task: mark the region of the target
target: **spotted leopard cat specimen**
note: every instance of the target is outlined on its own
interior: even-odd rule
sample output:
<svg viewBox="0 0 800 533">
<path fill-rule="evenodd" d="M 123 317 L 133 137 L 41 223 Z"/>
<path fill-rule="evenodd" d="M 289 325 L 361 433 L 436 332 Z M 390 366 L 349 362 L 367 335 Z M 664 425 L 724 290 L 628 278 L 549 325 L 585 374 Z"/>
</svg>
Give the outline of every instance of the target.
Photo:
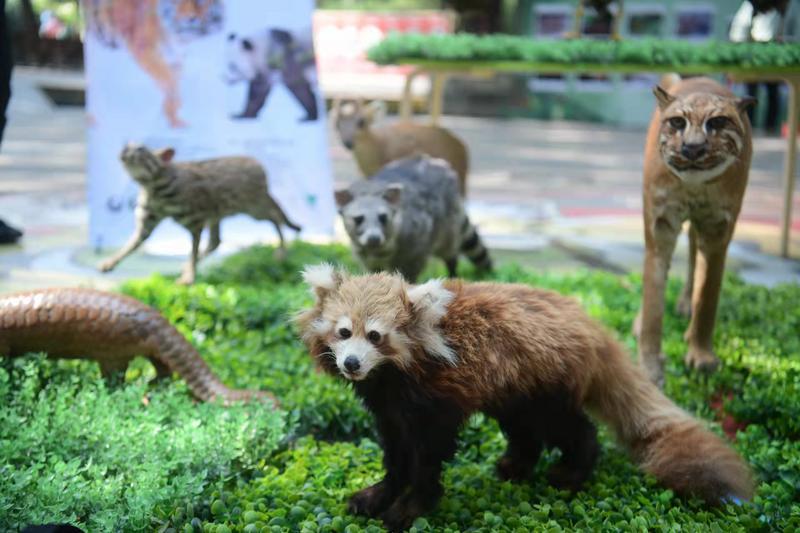
<svg viewBox="0 0 800 533">
<path fill-rule="evenodd" d="M 645 151 L 643 200 L 646 249 L 642 306 L 634 327 L 639 339 L 640 361 L 651 379 L 658 384 L 663 383 L 663 359 L 661 345 L 665 284 L 677 238 L 685 221 L 689 221 L 690 246 L 688 276 L 678 304 L 678 311 L 692 316 L 685 337 L 689 345 L 685 364 L 703 370 L 713 370 L 719 363 L 713 351 L 712 338 L 727 249 L 741 206 L 748 179 L 752 150 L 751 128 L 746 111 L 755 101 L 750 98 L 739 98 L 718 83 L 708 78 L 693 78 L 675 82 L 667 88 L 658 87 L 654 90 L 658 104 L 649 128 Z"/>
<path fill-rule="evenodd" d="M 136 225 L 135 232 L 124 247 L 113 256 L 100 264 L 99 269 L 105 272 L 112 270 L 123 259 L 139 247 L 163 219 L 170 217 L 189 231 L 192 237 L 192 252 L 178 282 L 188 284 L 194 283 L 197 261 L 211 254 L 220 244 L 220 221 L 225 217 L 239 213 L 245 213 L 258 220 L 268 220 L 274 224 L 280 239 L 280 255 L 285 254 L 285 245 L 281 224 L 300 232 L 300 227 L 290 221 L 280 207 L 268 193 L 266 172 L 259 162 L 249 157 L 227 157 L 197 161 L 176 163 L 171 162 L 175 152 L 171 148 L 154 152 L 141 145 L 127 145 L 119 156 L 131 177 L 141 185 L 136 208 Z M 201 234 L 205 227 L 209 228 L 210 237 L 207 247 L 201 254 L 199 248 Z"/>
<path fill-rule="evenodd" d="M 19 356 L 32 352 L 44 352 L 51 358 L 84 358 L 97 360 L 104 378 L 125 370 L 129 362 L 136 356 L 143 356 L 151 361 L 160 377 L 169 376 L 173 371 L 184 378 L 190 391 L 198 400 L 205 401 L 220 398 L 224 403 L 261 398 L 273 398 L 268 392 L 230 389 L 220 381 L 186 338 L 157 311 L 130 297 L 85 288 L 59 288 L 9 294 L 0 297 L 0 356 Z"/>
</svg>

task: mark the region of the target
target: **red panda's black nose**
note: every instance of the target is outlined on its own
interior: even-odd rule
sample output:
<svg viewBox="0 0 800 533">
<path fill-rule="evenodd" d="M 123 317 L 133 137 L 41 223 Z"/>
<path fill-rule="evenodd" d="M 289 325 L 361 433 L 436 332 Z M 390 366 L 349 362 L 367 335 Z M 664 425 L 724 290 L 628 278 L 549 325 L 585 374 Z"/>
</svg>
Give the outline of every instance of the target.
<svg viewBox="0 0 800 533">
<path fill-rule="evenodd" d="M 360 361 L 356 356 L 350 355 L 346 357 L 344 363 L 345 369 L 349 372 L 353 372 L 357 371 L 360 367 Z"/>
</svg>

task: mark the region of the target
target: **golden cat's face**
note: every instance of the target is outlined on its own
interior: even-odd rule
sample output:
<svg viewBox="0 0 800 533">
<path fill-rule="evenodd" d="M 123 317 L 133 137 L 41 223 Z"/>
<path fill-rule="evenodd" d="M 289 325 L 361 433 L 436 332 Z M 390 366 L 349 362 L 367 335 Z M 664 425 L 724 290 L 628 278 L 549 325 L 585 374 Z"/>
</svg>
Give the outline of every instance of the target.
<svg viewBox="0 0 800 533">
<path fill-rule="evenodd" d="M 749 126 L 745 111 L 754 101 L 750 99 L 731 98 L 709 93 L 699 92 L 679 97 L 669 94 L 660 87 L 656 87 L 655 92 L 661 111 L 661 120 L 658 141 L 659 151 L 664 162 L 671 171 L 684 182 L 691 184 L 700 184 L 714 179 L 730 167 L 740 156 L 747 141 Z"/>
</svg>

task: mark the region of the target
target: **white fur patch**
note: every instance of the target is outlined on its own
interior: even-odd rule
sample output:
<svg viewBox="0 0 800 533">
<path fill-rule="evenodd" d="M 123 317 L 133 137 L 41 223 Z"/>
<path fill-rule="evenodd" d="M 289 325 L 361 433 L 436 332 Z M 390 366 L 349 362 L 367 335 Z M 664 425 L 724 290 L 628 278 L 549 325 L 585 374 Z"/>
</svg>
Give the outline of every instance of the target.
<svg viewBox="0 0 800 533">
<path fill-rule="evenodd" d="M 386 335 L 389 328 L 384 324 L 378 320 L 374 319 L 368 319 L 365 325 L 365 330 L 368 334 L 369 331 L 376 331 L 382 335 Z"/>
<path fill-rule="evenodd" d="M 364 339 L 359 337 L 351 337 L 351 338 L 333 343 L 331 347 L 335 355 L 337 367 L 345 378 L 354 381 L 358 381 L 366 378 L 370 371 L 384 362 L 385 358 L 379 351 L 375 349 L 371 343 Z M 355 357 L 359 364 L 358 370 L 354 372 L 348 372 L 345 365 L 345 362 L 349 356 Z"/>
<path fill-rule="evenodd" d="M 425 313 L 426 318 L 435 324 L 447 313 L 447 307 L 454 297 L 454 294 L 443 287 L 441 278 L 427 281 L 423 284 L 411 287 L 408 291 L 408 297 L 418 311 Z"/>
<path fill-rule="evenodd" d="M 318 318 L 313 320 L 310 326 L 310 330 L 315 334 L 321 336 L 326 334 L 330 331 L 331 327 L 331 322 L 322 318 Z"/>
<path fill-rule="evenodd" d="M 306 266 L 302 273 L 304 281 L 313 289 L 322 289 L 331 291 L 336 289 L 338 285 L 337 278 L 333 265 L 326 263 L 321 263 L 323 264 Z"/>
<path fill-rule="evenodd" d="M 392 331 L 389 335 L 389 344 L 395 352 L 397 356 L 397 359 L 402 367 L 408 367 L 412 362 L 413 358 L 408 348 L 410 341 L 409 337 L 400 331 Z"/>
<path fill-rule="evenodd" d="M 440 320 L 447 314 L 447 307 L 454 298 L 454 294 L 442 286 L 442 279 L 437 279 L 409 288 L 408 295 L 418 316 L 420 325 L 418 331 L 421 343 L 427 352 L 448 362 L 453 365 L 457 364 L 457 355 L 447 344 L 438 326 Z"/>
<path fill-rule="evenodd" d="M 336 329 L 337 333 L 340 329 L 344 328 L 352 331 L 352 320 L 348 317 L 344 316 L 346 317 L 341 317 L 336 323 Z"/>
<path fill-rule="evenodd" d="M 733 164 L 736 158 L 732 156 L 728 156 L 722 163 L 713 168 L 706 170 L 679 170 L 667 163 L 667 165 L 671 171 L 675 175 L 685 182 L 692 185 L 698 185 L 711 180 L 719 176 Z"/>
</svg>

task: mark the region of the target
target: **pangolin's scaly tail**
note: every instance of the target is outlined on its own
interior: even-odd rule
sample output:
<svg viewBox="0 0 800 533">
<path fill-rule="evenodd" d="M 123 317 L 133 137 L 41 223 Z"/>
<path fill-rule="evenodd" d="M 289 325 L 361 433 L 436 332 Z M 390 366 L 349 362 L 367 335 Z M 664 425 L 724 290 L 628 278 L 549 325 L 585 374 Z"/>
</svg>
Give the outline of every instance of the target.
<svg viewBox="0 0 800 533">
<path fill-rule="evenodd" d="M 694 418 L 677 406 L 658 389 L 629 358 L 617 342 L 610 339 L 601 359 L 601 368 L 594 378 L 586 405 L 600 418 L 609 424 L 643 470 L 651 474 L 667 487 L 679 494 L 697 496 L 711 504 L 750 499 L 753 494 L 753 478 L 749 467 L 736 452 Z"/>
<path fill-rule="evenodd" d="M 476 228 L 471 222 L 465 212 L 461 225 L 461 243 L 460 250 L 479 270 L 488 271 L 492 271 L 492 261 L 488 251 L 478 233 Z"/>
<path fill-rule="evenodd" d="M 226 405 L 238 401 L 247 401 L 255 399 L 271 399 L 277 407 L 277 400 L 269 392 L 236 389 L 232 389 L 223 384 L 212 371 L 191 343 L 171 324 L 159 314 L 147 320 L 149 335 L 147 343 L 151 348 L 150 357 L 159 361 L 171 371 L 176 373 L 184 379 L 193 395 L 201 401 L 207 401 L 220 398 Z"/>
</svg>

